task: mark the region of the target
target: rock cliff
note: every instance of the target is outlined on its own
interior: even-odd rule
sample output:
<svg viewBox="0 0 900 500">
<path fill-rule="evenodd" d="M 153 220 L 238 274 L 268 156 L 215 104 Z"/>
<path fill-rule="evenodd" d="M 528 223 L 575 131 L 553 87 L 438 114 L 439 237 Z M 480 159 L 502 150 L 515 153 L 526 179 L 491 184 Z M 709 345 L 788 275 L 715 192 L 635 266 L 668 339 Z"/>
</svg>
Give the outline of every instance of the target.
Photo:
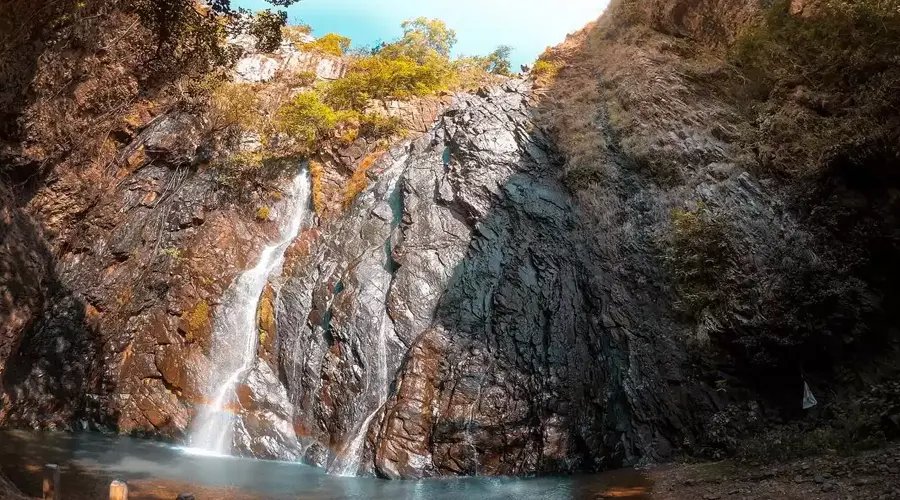
<svg viewBox="0 0 900 500">
<path fill-rule="evenodd" d="M 667 460 L 683 454 L 714 456 L 734 452 L 743 437 L 799 417 L 804 382 L 831 408 L 857 396 L 860 380 L 879 382 L 896 372 L 859 366 L 896 358 L 897 176 L 860 176 L 852 167 L 883 174 L 890 156 L 831 155 L 822 169 L 791 177 L 775 175 L 763 165 L 770 143 L 746 144 L 747 128 L 765 129 L 778 115 L 750 116 L 730 83 L 749 79 L 725 52 L 743 26 L 760 18 L 755 1 L 617 1 L 608 14 L 546 55 L 562 68 L 551 82 L 530 74 L 481 91 L 409 101 L 375 101 L 369 110 L 398 118 L 412 136 L 379 153 L 363 139 L 314 153 L 316 164 L 292 156 L 269 178 L 236 189 L 224 182 L 209 160 L 236 152 L 192 106 L 170 106 L 112 126 L 103 163 L 62 161 L 47 170 L 25 139 L 6 132 L 0 158 L 6 179 L 0 186 L 0 425 L 40 428 L 106 429 L 183 441 L 199 406 L 207 403 L 214 324 L 227 290 L 275 235 L 283 185 L 300 169 L 320 165 L 328 209 L 308 223 L 287 252 L 284 267 L 260 296 L 258 358 L 237 389 L 235 450 L 251 456 L 305 461 L 338 472 L 405 478 L 446 475 L 523 475 L 594 470 Z M 315 70 L 321 79 L 339 78 L 346 69 L 340 61 L 286 51 L 248 56 L 237 64 L 237 78 L 263 82 L 285 68 Z M 793 87 L 772 92 L 772 101 L 812 114 L 815 99 Z M 887 391 L 872 412 L 886 431 L 900 425 L 896 395 Z M 367 187 L 344 207 L 342 186 L 364 160 Z"/>
</svg>

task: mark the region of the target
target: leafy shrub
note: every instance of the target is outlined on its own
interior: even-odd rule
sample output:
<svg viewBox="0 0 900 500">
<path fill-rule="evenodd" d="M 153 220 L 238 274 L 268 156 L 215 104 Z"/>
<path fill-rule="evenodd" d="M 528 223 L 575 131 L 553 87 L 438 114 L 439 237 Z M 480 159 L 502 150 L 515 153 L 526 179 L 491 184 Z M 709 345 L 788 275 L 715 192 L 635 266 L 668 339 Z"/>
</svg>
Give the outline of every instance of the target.
<svg viewBox="0 0 900 500">
<path fill-rule="evenodd" d="M 388 138 L 400 132 L 400 120 L 395 117 L 386 116 L 375 113 L 365 113 L 360 115 L 359 130 L 359 134 L 365 137 L 375 139 Z"/>
<path fill-rule="evenodd" d="M 225 43 L 226 31 L 225 26 L 216 15 L 208 15 L 195 9 L 193 0 L 135 0 L 133 4 L 136 13 L 140 16 L 142 23 L 155 34 L 156 56 L 147 69 L 147 74 L 158 80 L 174 74 L 204 74 L 219 66 L 226 66 L 233 62 L 237 54 Z M 216 10 L 227 11 L 228 7 L 226 2 Z"/>
<path fill-rule="evenodd" d="M 486 57 L 484 58 L 486 71 L 493 74 L 503 76 L 510 76 L 511 72 L 511 65 L 509 59 L 512 49 L 510 46 L 502 45 L 498 47 Z"/>
<path fill-rule="evenodd" d="M 532 74 L 538 77 L 550 79 L 554 78 L 557 75 L 561 68 L 561 64 L 545 60 L 538 59 L 535 63 L 532 69 Z"/>
<path fill-rule="evenodd" d="M 331 83 L 325 90 L 325 100 L 336 109 L 363 110 L 370 99 L 406 98 L 431 94 L 447 88 L 450 75 L 450 62 L 434 60 L 421 64 L 406 56 L 400 56 L 396 58 L 388 58 L 379 55 L 361 59 L 354 62 L 344 77 Z"/>
<path fill-rule="evenodd" d="M 294 73 L 288 77 L 286 82 L 289 87 L 310 87 L 317 81 L 318 77 L 316 73 L 312 71 L 301 71 Z"/>
<path fill-rule="evenodd" d="M 761 116 L 756 120 L 761 125 L 747 141 L 759 152 L 762 163 L 780 173 L 797 174 L 818 166 L 839 150 L 882 142 L 896 145 L 900 134 L 900 123 L 896 110 L 900 105 L 900 57 L 900 13 L 895 2 L 883 0 L 823 0 L 810 5 L 811 10 L 803 15 L 791 15 L 789 0 L 778 0 L 766 11 L 763 20 L 740 34 L 730 50 L 730 58 L 747 76 L 743 97 L 759 102 L 752 105 Z M 791 106 L 785 106 L 785 95 L 792 92 Z M 887 156 L 900 154 L 900 148 L 894 146 Z"/>
<path fill-rule="evenodd" d="M 205 300 L 201 300 L 189 311 L 185 315 L 185 319 L 187 324 L 188 330 L 186 333 L 186 338 L 190 343 L 195 339 L 197 335 L 208 323 L 210 319 L 210 310 L 209 305 Z"/>
<path fill-rule="evenodd" d="M 337 123 L 339 116 L 331 107 L 324 103 L 316 92 L 308 91 L 299 94 L 279 109 L 275 118 L 275 127 L 278 132 L 286 134 L 298 141 L 303 148 L 312 149 L 316 142 L 331 132 Z"/>
<path fill-rule="evenodd" d="M 771 463 L 774 459 L 783 461 L 817 455 L 831 450 L 845 456 L 878 447 L 885 442 L 885 436 L 876 416 L 855 405 L 844 409 L 829 406 L 826 410 L 829 414 L 826 421 L 811 425 L 795 424 L 777 428 L 765 433 L 749 436 L 741 441 L 737 451 L 738 457 L 753 462 Z"/>
<path fill-rule="evenodd" d="M 670 270 L 679 292 L 681 310 L 692 316 L 696 316 L 705 309 L 720 301 L 720 282 L 729 268 L 731 250 L 725 225 L 708 211 L 701 202 L 695 211 L 675 210 L 672 214 L 672 240 L 668 250 L 667 259 Z"/>
<path fill-rule="evenodd" d="M 408 57 L 422 64 L 435 57 L 441 57 L 449 60 L 450 51 L 457 41 L 456 32 L 448 27 L 444 22 L 438 19 L 431 19 L 420 17 L 404 21 L 401 25 L 403 36 L 400 40 L 390 44 L 384 44 L 375 50 L 376 54 L 388 58 Z"/>
<path fill-rule="evenodd" d="M 292 43 L 295 47 L 300 48 L 305 41 L 306 36 L 310 35 L 312 31 L 311 26 L 304 24 L 297 25 L 283 26 L 281 29 L 282 39 Z"/>
<path fill-rule="evenodd" d="M 842 86 L 864 85 L 895 64 L 900 53 L 900 13 L 895 2 L 880 0 L 825 0 L 813 5 L 814 11 L 808 16 L 791 15 L 789 0 L 779 0 L 767 11 L 763 22 L 746 31 L 736 41 L 732 53 L 734 60 L 742 65 L 761 70 L 769 78 L 796 78 Z"/>
<path fill-rule="evenodd" d="M 351 43 L 351 39 L 334 33 L 329 33 L 311 42 L 301 44 L 300 47 L 304 50 L 337 56 L 343 56 L 345 52 L 349 50 Z"/>
<path fill-rule="evenodd" d="M 454 78 L 451 86 L 465 91 L 472 91 L 482 87 L 498 83 L 499 79 L 498 75 L 493 74 L 488 71 L 485 58 L 477 56 L 461 57 L 453 61 L 452 68 Z"/>
</svg>

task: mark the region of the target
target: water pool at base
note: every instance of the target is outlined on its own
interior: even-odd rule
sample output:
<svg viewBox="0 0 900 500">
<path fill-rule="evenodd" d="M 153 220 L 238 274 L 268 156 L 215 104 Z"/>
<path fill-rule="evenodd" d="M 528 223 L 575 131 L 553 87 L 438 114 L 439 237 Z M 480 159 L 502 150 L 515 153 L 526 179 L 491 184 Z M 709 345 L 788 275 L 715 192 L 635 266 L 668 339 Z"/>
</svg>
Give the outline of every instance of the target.
<svg viewBox="0 0 900 500">
<path fill-rule="evenodd" d="M 178 493 L 193 493 L 197 500 L 227 499 L 236 500 L 269 499 L 321 500 L 328 499 L 396 499 L 477 500 L 481 499 L 542 500 L 572 500 L 614 498 L 637 500 L 649 499 L 649 485 L 645 475 L 638 471 L 626 470 L 590 475 L 520 479 L 512 478 L 460 478 L 411 481 L 389 481 L 372 478 L 357 478 L 328 475 L 321 469 L 300 464 L 192 454 L 164 443 L 95 433 L 75 433 L 4 431 L 0 433 L 0 469 L 26 494 L 40 497 L 41 469 L 44 464 L 55 463 L 62 467 L 63 499 L 70 500 L 106 498 L 105 492 L 111 479 L 128 481 L 132 500 L 174 500 Z"/>
</svg>

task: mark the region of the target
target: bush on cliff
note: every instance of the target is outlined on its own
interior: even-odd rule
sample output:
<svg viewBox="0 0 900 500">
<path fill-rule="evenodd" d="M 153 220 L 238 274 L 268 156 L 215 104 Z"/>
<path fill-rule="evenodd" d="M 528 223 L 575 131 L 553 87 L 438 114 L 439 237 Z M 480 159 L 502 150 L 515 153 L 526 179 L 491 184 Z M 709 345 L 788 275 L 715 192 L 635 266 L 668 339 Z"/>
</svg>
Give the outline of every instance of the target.
<svg viewBox="0 0 900 500">
<path fill-rule="evenodd" d="M 275 128 L 277 132 L 286 134 L 300 142 L 301 146 L 308 150 L 312 149 L 316 143 L 332 131 L 340 118 L 334 110 L 322 101 L 318 93 L 314 92 L 302 92 L 280 108 L 275 118 Z"/>
<path fill-rule="evenodd" d="M 721 301 L 722 281 L 730 265 L 729 261 L 731 252 L 726 225 L 701 203 L 695 210 L 675 210 L 672 215 L 672 240 L 668 248 L 667 260 L 672 275 L 678 289 L 680 300 L 679 308 L 685 313 L 693 317 L 699 316 L 705 309 L 714 305 Z"/>
<path fill-rule="evenodd" d="M 358 60 L 354 62 L 344 77 L 331 83 L 324 90 L 326 101 L 337 109 L 363 110 L 371 99 L 397 98 L 401 99 L 432 94 L 448 87 L 448 80 L 451 75 L 449 63 L 438 59 L 432 59 L 421 65 L 407 55 L 390 58 L 378 55 Z"/>
<path fill-rule="evenodd" d="M 299 44 L 299 47 L 303 50 L 336 56 L 339 57 L 349 50 L 351 43 L 351 39 L 334 33 L 329 33 L 311 42 Z"/>
<path fill-rule="evenodd" d="M 256 90 L 251 84 L 241 83 L 224 83 L 213 87 L 210 98 L 210 110 L 214 128 L 224 128 L 232 126 L 238 126 L 245 130 L 253 130 L 259 123 L 258 109 L 259 105 L 259 98 Z"/>
</svg>

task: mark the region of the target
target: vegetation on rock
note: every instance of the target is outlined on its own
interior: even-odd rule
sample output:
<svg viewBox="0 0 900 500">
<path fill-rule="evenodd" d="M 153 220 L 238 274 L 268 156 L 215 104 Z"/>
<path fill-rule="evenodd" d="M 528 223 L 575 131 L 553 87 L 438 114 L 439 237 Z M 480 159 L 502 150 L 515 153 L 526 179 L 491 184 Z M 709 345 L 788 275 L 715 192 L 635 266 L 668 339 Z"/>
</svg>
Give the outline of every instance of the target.
<svg viewBox="0 0 900 500">
<path fill-rule="evenodd" d="M 308 51 L 321 53 L 340 57 L 350 49 L 351 39 L 334 33 L 329 33 L 311 42 L 298 44 L 298 48 Z"/>
</svg>

